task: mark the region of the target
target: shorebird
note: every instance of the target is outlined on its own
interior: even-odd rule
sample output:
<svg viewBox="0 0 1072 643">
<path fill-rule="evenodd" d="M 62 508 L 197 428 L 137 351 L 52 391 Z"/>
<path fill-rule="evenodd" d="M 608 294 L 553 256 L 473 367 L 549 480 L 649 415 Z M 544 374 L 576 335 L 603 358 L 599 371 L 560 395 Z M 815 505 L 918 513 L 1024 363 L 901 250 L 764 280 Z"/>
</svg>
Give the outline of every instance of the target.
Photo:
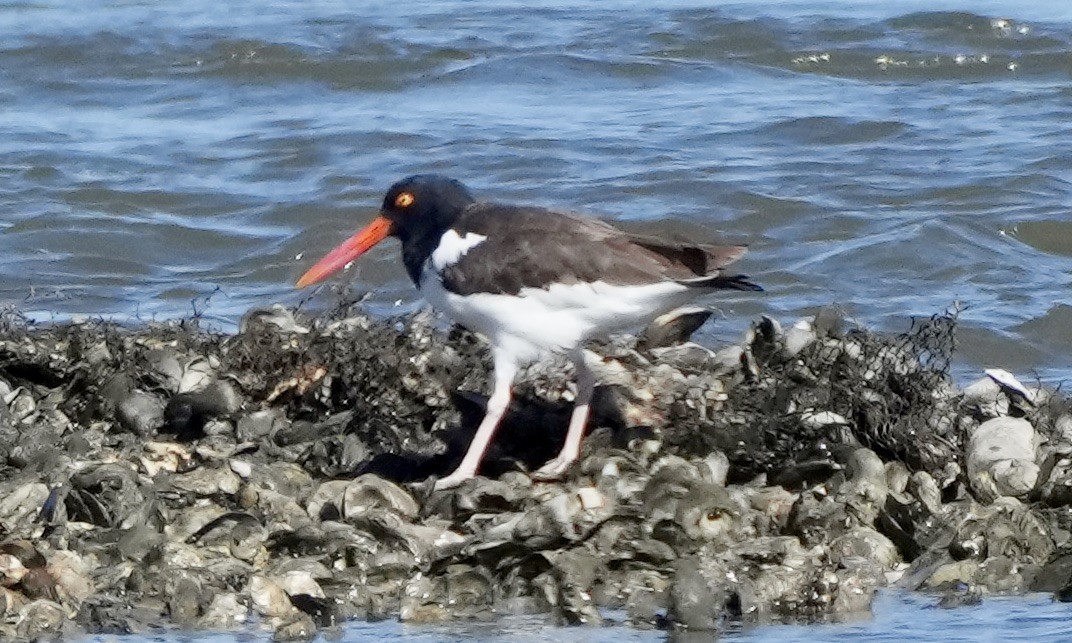
<svg viewBox="0 0 1072 643">
<path fill-rule="evenodd" d="M 435 489 L 449 489 L 475 476 L 489 444 L 510 403 L 513 382 L 520 368 L 547 352 L 565 353 L 576 366 L 577 392 L 565 442 L 559 455 L 535 472 L 537 478 L 559 478 L 578 457 L 596 381 L 582 349 L 589 339 L 640 326 L 705 294 L 722 289 L 762 291 L 744 275 L 725 275 L 722 269 L 745 254 L 746 247 L 690 244 L 630 234 L 598 219 L 546 208 L 477 201 L 461 182 L 439 175 L 414 175 L 395 183 L 386 193 L 378 217 L 311 267 L 297 282 L 298 288 L 314 284 L 338 271 L 389 236 L 400 239 L 403 265 L 423 298 L 466 328 L 483 335 L 490 341 L 494 368 L 492 392 L 483 419 L 458 469 L 435 483 Z"/>
</svg>

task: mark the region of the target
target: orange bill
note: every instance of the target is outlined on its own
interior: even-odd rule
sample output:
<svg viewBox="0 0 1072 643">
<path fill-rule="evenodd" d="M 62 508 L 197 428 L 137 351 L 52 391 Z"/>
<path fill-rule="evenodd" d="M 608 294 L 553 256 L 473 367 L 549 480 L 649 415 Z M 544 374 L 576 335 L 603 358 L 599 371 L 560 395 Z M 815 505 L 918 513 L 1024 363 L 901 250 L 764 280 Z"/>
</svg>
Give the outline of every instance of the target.
<svg viewBox="0 0 1072 643">
<path fill-rule="evenodd" d="M 317 283 L 343 268 L 388 236 L 392 230 L 392 222 L 382 216 L 379 216 L 362 230 L 330 252 L 313 266 L 297 281 L 296 286 L 300 288 Z"/>
</svg>

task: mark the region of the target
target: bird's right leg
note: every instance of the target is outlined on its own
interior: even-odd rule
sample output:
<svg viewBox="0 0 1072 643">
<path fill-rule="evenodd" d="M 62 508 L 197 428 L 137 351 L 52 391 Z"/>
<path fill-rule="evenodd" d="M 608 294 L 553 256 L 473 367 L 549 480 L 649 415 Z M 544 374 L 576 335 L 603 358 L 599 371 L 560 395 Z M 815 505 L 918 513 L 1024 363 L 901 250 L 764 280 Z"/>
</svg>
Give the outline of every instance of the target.
<svg viewBox="0 0 1072 643">
<path fill-rule="evenodd" d="M 487 403 L 485 415 L 461 463 L 455 471 L 435 483 L 434 490 L 450 489 L 475 476 L 492 438 L 510 404 L 512 384 L 518 370 L 517 364 L 506 356 L 496 355 L 494 367 L 494 381 L 492 394 Z"/>
<path fill-rule="evenodd" d="M 590 412 L 590 407 L 596 384 L 596 377 L 587 363 L 582 349 L 578 349 L 573 356 L 577 374 L 577 394 L 564 445 L 558 456 L 533 473 L 533 480 L 556 480 L 562 478 L 571 465 L 578 459 L 581 445 Z"/>
</svg>

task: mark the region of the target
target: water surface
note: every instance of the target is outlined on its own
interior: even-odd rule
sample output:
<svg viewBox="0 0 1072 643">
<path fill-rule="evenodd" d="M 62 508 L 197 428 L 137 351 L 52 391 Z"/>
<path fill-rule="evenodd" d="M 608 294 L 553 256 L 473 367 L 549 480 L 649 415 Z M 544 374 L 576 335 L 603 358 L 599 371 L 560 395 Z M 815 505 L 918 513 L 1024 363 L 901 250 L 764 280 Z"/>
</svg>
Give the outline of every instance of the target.
<svg viewBox="0 0 1072 643">
<path fill-rule="evenodd" d="M 866 641 L 929 643 L 938 640 L 950 643 L 1061 641 L 1072 637 L 1069 606 L 1039 594 L 1021 598 L 987 598 L 981 605 L 951 609 L 938 608 L 934 596 L 888 591 L 879 593 L 873 606 L 874 617 L 849 623 L 812 625 L 774 625 L 730 630 L 717 637 L 707 633 L 690 633 L 677 640 L 698 643 L 717 640 L 741 643 L 796 643 Z M 348 642 L 395 640 L 410 643 L 441 643 L 449 641 L 490 641 L 508 643 L 654 643 L 669 640 L 666 632 L 629 629 L 619 625 L 597 628 L 549 626 L 546 617 L 509 617 L 493 624 L 450 624 L 439 626 L 413 626 L 391 621 L 351 624 L 321 636 L 316 640 Z M 95 643 L 145 643 L 149 641 L 180 641 L 184 643 L 236 643 L 270 640 L 267 634 L 251 630 L 240 634 L 177 634 L 171 637 L 99 636 L 86 639 Z"/>
<path fill-rule="evenodd" d="M 432 171 L 453 174 L 483 197 L 588 210 L 664 232 L 748 242 L 754 249 L 741 266 L 769 289 L 767 294 L 712 301 L 724 319 L 705 330 L 709 341 L 734 339 L 761 312 L 789 321 L 833 303 L 862 324 L 902 330 L 910 317 L 963 306 L 962 372 L 993 364 L 1056 382 L 1071 374 L 1072 156 L 1072 5 L 1062 2 L 951 1 L 942 12 L 923 1 L 863 4 L 831 1 L 634 3 L 621 1 L 549 3 L 446 1 L 420 4 L 268 1 L 247 3 L 116 1 L 87 6 L 68 0 L 41 0 L 0 6 L 0 293 L 0 300 L 43 320 L 85 313 L 129 320 L 202 314 L 225 330 L 250 306 L 304 300 L 290 285 L 312 260 L 367 220 L 388 184 L 407 174 Z M 350 272 L 377 312 L 412 306 L 414 295 L 391 247 L 384 246 Z M 308 305 L 327 306 L 328 294 L 319 294 Z"/>
</svg>

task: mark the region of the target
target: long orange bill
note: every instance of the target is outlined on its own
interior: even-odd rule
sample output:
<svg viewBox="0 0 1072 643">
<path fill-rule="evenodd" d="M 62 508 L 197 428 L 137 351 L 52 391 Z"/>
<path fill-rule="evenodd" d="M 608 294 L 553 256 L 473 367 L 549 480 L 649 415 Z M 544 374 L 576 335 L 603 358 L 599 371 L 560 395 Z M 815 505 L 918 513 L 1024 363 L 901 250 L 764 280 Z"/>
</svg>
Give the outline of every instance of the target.
<svg viewBox="0 0 1072 643">
<path fill-rule="evenodd" d="M 392 230 L 392 225 L 391 221 L 382 216 L 377 216 L 370 224 L 326 255 L 312 267 L 297 281 L 296 286 L 300 288 L 317 283 L 343 268 L 388 236 Z"/>
</svg>

